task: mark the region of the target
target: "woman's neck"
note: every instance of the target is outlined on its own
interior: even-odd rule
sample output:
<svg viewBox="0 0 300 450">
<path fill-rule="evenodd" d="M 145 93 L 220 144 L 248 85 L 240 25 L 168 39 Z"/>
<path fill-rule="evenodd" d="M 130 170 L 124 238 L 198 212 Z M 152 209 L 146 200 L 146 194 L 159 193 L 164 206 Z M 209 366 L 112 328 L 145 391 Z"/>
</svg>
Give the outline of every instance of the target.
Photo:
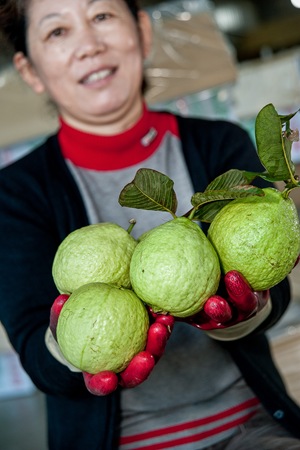
<svg viewBox="0 0 300 450">
<path fill-rule="evenodd" d="M 144 104 L 142 115 L 139 120 L 130 128 L 123 132 L 112 136 L 108 135 L 101 135 L 84 132 L 72 127 L 61 118 L 61 126 L 58 135 L 60 145 L 64 157 L 69 160 L 75 165 L 82 168 L 93 170 L 117 170 L 134 165 L 149 158 L 158 148 L 165 135 L 168 130 L 176 135 L 176 123 L 173 117 L 167 113 L 158 113 L 148 110 Z"/>
<path fill-rule="evenodd" d="M 134 124 L 138 122 L 144 111 L 144 102 L 142 101 L 136 102 L 132 105 L 127 106 L 123 108 L 119 108 L 117 112 L 113 111 L 110 113 L 106 114 L 105 118 L 96 119 L 93 117 L 89 120 L 82 121 L 73 116 L 68 115 L 63 110 L 61 113 L 61 120 L 72 128 L 91 134 L 105 136 L 112 136 L 120 134 L 134 126 Z"/>
</svg>

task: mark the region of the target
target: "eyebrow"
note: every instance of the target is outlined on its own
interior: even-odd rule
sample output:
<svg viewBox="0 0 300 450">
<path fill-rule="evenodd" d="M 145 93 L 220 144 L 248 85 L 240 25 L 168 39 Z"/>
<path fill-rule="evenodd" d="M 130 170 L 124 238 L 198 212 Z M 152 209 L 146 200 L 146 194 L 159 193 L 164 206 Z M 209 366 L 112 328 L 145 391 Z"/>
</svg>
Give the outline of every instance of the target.
<svg viewBox="0 0 300 450">
<path fill-rule="evenodd" d="M 59 17 L 62 15 L 59 13 L 51 13 L 41 18 L 40 22 L 39 20 L 39 25 L 41 25 L 45 20 L 57 17 Z"/>
<path fill-rule="evenodd" d="M 51 13 L 47 15 L 42 18 L 39 23 L 40 24 L 44 21 L 48 19 L 55 18 L 55 17 L 59 17 L 62 15 L 59 13 Z M 87 4 L 90 5 L 94 3 L 104 1 L 102 0 L 88 0 Z"/>
<path fill-rule="evenodd" d="M 89 0 L 88 3 L 88 5 L 92 4 L 96 2 L 100 2 L 104 0 Z"/>
<path fill-rule="evenodd" d="M 59 13 L 49 13 L 51 14 L 47 14 L 44 18 L 43 16 L 39 22 L 39 25 L 41 25 L 45 20 L 50 19 L 57 17 L 59 17 L 62 15 Z M 88 0 L 87 4 L 89 5 L 93 5 L 91 4 L 101 2 L 104 0 Z"/>
</svg>

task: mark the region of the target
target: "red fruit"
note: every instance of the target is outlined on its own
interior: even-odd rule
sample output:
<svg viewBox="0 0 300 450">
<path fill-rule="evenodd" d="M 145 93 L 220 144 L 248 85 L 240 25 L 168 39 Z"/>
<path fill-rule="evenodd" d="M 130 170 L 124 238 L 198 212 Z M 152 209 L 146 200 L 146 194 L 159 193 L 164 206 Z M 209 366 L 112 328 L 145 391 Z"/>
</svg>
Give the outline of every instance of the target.
<svg viewBox="0 0 300 450">
<path fill-rule="evenodd" d="M 204 305 L 203 309 L 207 316 L 217 323 L 225 323 L 229 321 L 232 317 L 232 311 L 230 306 L 228 302 L 223 298 L 217 295 L 216 295 L 209 298 Z"/>
<path fill-rule="evenodd" d="M 69 297 L 69 295 L 65 294 L 60 294 L 54 301 L 50 310 L 50 322 L 49 326 L 52 333 L 55 339 L 56 339 L 56 329 L 59 316 L 62 309 Z"/>
<path fill-rule="evenodd" d="M 169 337 L 169 333 L 168 329 L 165 325 L 157 321 L 149 327 L 146 347 L 146 351 L 153 355 L 156 361 L 161 357 L 165 349 L 167 341 Z"/>
<path fill-rule="evenodd" d="M 83 372 L 84 381 L 88 391 L 94 395 L 100 396 L 104 396 L 109 394 L 113 392 L 117 389 L 118 385 L 118 377 L 115 372 L 111 371 L 103 371 L 96 374 L 90 374 L 86 372 Z"/>
<path fill-rule="evenodd" d="M 140 384 L 147 379 L 153 369 L 155 365 L 155 361 L 154 356 L 147 351 L 142 351 L 133 357 L 133 358 L 125 370 L 119 373 L 120 381 L 120 386 L 127 388 L 132 388 Z"/>
</svg>

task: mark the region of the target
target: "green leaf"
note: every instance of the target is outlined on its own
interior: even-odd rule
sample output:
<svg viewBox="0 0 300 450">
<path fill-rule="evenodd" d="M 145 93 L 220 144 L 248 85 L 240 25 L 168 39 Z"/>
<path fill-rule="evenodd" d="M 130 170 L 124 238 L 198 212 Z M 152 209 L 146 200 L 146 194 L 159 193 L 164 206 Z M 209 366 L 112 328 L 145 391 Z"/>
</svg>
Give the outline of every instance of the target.
<svg viewBox="0 0 300 450">
<path fill-rule="evenodd" d="M 177 209 L 177 199 L 173 188 L 174 182 L 167 176 L 157 171 L 150 169 L 142 168 L 137 171 L 134 180 L 123 188 L 119 196 L 119 202 L 121 206 L 140 209 L 160 211 L 165 211 L 169 212 L 174 216 Z"/>
<path fill-rule="evenodd" d="M 222 190 L 206 190 L 202 193 L 197 193 L 193 195 L 191 202 L 195 209 L 193 217 L 194 220 L 200 220 L 204 222 L 211 222 L 216 215 L 226 204 L 235 199 L 242 198 L 255 195 L 258 196 L 263 196 L 264 194 L 263 190 L 257 187 L 250 185 L 244 185 L 240 186 L 236 186 L 231 188 L 226 188 L 226 187 Z"/>
<path fill-rule="evenodd" d="M 193 217 L 193 220 L 197 220 L 202 222 L 211 223 L 220 210 L 225 206 L 233 200 L 221 200 L 219 201 L 214 201 L 211 203 L 204 204 L 197 210 L 196 211 Z"/>
<path fill-rule="evenodd" d="M 277 112 L 272 104 L 268 104 L 259 112 L 256 119 L 255 128 L 256 142 L 259 159 L 269 174 L 277 180 L 285 181 L 294 178 L 295 168 L 291 158 L 291 143 L 282 131 L 282 121 L 288 121 L 288 116 L 279 116 Z"/>
<path fill-rule="evenodd" d="M 265 180 L 273 183 L 278 181 L 282 181 L 281 177 L 277 176 L 274 176 L 266 172 L 263 172 L 259 174 L 259 177 Z"/>
<path fill-rule="evenodd" d="M 296 112 L 288 114 L 289 115 L 279 115 L 280 121 L 281 119 L 281 124 L 283 125 L 289 122 L 299 111 L 298 109 Z"/>
<path fill-rule="evenodd" d="M 261 175 L 258 173 L 243 171 L 236 169 L 231 169 L 226 172 L 215 178 L 207 187 L 205 191 L 220 190 L 224 190 L 236 186 L 249 185 L 253 181 L 255 177 Z"/>
</svg>

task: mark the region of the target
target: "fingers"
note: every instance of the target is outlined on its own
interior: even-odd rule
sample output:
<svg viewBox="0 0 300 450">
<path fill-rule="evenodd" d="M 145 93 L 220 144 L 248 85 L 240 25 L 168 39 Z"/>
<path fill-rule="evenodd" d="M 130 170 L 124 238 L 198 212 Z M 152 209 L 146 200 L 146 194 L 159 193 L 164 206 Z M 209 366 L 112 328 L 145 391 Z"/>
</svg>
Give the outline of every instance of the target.
<svg viewBox="0 0 300 450">
<path fill-rule="evenodd" d="M 175 323 L 175 319 L 174 316 L 167 314 L 157 314 L 154 316 L 156 324 L 157 323 L 160 323 L 167 327 L 169 333 L 169 337 L 173 329 Z"/>
<path fill-rule="evenodd" d="M 146 346 L 145 350 L 136 355 L 131 361 L 125 370 L 119 374 L 120 381 L 119 382 L 122 387 L 127 388 L 131 388 L 140 384 L 146 380 L 152 371 L 156 363 L 164 353 L 166 345 L 174 326 L 175 320 L 173 316 L 169 315 L 156 314 L 152 312 L 155 322 L 151 324 L 149 328 Z"/>
<path fill-rule="evenodd" d="M 149 328 L 146 347 L 146 351 L 153 355 L 156 361 L 161 357 L 164 352 L 169 336 L 169 332 L 167 327 L 163 324 L 158 322 L 154 322 Z"/>
<path fill-rule="evenodd" d="M 154 357 L 157 362 L 164 352 L 167 342 L 172 332 L 174 326 L 175 320 L 174 316 L 167 314 L 158 314 L 151 311 L 150 312 L 155 321 L 150 326 L 148 332 L 147 341 L 145 350 L 150 352 Z"/>
<path fill-rule="evenodd" d="M 129 364 L 124 371 L 120 372 L 119 377 L 119 383 L 122 387 L 127 388 L 131 388 L 135 387 L 145 381 L 149 376 L 153 369 L 155 365 L 155 359 L 153 355 L 147 351 L 142 351 L 133 357 Z"/>
<path fill-rule="evenodd" d="M 168 340 L 173 329 L 175 320 L 173 316 L 167 315 L 151 314 L 156 321 L 149 326 L 147 341 L 145 350 L 134 356 L 126 368 L 121 372 L 117 374 L 111 371 L 104 371 L 94 375 L 83 372 L 84 381 L 87 388 L 92 394 L 100 396 L 107 395 L 115 391 L 119 385 L 124 388 L 132 388 L 137 386 L 146 380 L 152 371 L 156 363 L 163 354 Z"/>
<path fill-rule="evenodd" d="M 117 389 L 119 381 L 118 377 L 116 373 L 112 371 L 103 371 L 93 375 L 83 371 L 83 376 L 86 387 L 91 394 L 99 396 L 104 396 L 109 394 L 113 392 Z"/>
<path fill-rule="evenodd" d="M 128 366 L 121 372 L 117 374 L 112 371 L 103 371 L 96 374 L 92 374 L 82 371 L 85 384 L 88 391 L 92 394 L 98 396 L 104 396 L 110 394 L 116 390 L 119 385 L 124 388 L 132 388 L 137 386 L 143 382 L 148 378 L 154 367 L 156 362 L 154 356 L 147 351 L 142 351 L 133 357 Z"/>
<path fill-rule="evenodd" d="M 258 298 L 252 290 L 250 286 L 242 275 L 242 274 L 236 271 L 228 271 L 224 278 L 225 285 L 229 296 L 228 300 L 236 307 L 238 312 L 241 319 L 246 318 L 250 315 L 257 311 L 258 305 Z"/>
<path fill-rule="evenodd" d="M 63 307 L 69 297 L 69 295 L 65 294 L 60 294 L 54 301 L 50 310 L 50 320 L 49 327 L 56 341 L 56 329 L 58 321 L 58 318 Z"/>
<path fill-rule="evenodd" d="M 202 310 L 194 316 L 185 320 L 192 325 L 202 330 L 210 330 L 224 328 L 234 325 L 241 321 L 245 320 L 251 316 L 265 305 L 269 297 L 267 291 L 261 292 L 254 292 L 241 273 L 234 271 L 229 271 L 224 278 L 224 283 L 227 293 L 225 298 L 219 295 L 215 295 L 209 298 L 205 303 Z"/>
<path fill-rule="evenodd" d="M 214 295 L 207 300 L 203 307 L 204 311 L 208 317 L 212 320 L 217 323 L 225 323 L 232 319 L 232 310 L 229 304 L 222 296 Z"/>
<path fill-rule="evenodd" d="M 116 390 L 119 385 L 124 388 L 132 388 L 137 386 L 143 382 L 148 378 L 154 367 L 156 362 L 154 356 L 147 351 L 142 351 L 133 357 L 128 366 L 121 372 L 117 374 L 112 371 L 103 371 L 96 374 L 91 374 L 83 371 L 83 376 L 86 387 L 91 394 L 98 396 L 104 396 L 110 394 Z"/>
<path fill-rule="evenodd" d="M 196 328 L 197 328 L 201 330 L 210 330 L 227 327 L 226 326 L 226 325 L 220 322 L 218 322 L 212 319 L 208 316 L 206 314 L 203 309 L 200 312 L 195 315 L 191 317 L 188 317 L 184 319 L 179 319 L 179 321 L 182 321 L 191 325 Z"/>
</svg>

